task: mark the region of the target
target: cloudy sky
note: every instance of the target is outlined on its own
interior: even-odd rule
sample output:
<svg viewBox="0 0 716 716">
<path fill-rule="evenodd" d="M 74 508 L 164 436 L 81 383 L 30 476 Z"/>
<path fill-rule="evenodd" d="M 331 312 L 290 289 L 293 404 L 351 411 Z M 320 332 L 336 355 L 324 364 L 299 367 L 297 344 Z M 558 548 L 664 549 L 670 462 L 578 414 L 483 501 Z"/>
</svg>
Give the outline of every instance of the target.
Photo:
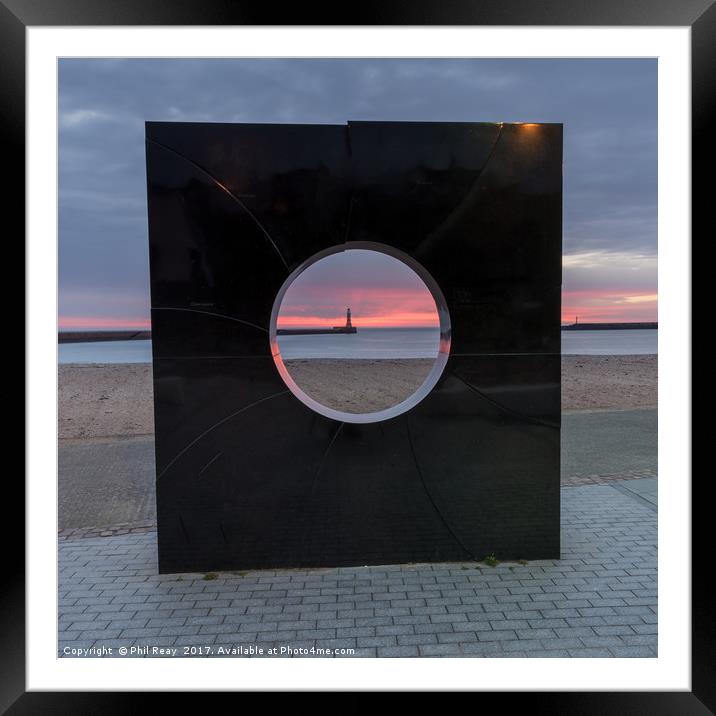
<svg viewBox="0 0 716 716">
<path fill-rule="evenodd" d="M 657 320 L 657 60 L 152 60 L 104 60 L 64 59 L 59 62 L 59 305 L 61 327 L 136 327 L 149 325 L 149 289 L 144 156 L 144 120 L 343 123 L 350 120 L 496 121 L 561 122 L 565 124 L 563 320 Z"/>
</svg>

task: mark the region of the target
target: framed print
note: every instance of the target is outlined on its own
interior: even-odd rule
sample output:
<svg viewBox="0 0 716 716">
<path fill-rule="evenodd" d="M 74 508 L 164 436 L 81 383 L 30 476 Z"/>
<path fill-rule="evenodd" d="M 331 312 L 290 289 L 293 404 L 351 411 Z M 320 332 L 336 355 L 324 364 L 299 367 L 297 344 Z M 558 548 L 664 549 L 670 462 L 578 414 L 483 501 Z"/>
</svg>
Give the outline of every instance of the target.
<svg viewBox="0 0 716 716">
<path fill-rule="evenodd" d="M 16 546 L 5 598 L 3 708 L 16 714 L 69 708 L 125 711 L 138 698 L 120 691 L 307 690 L 453 690 L 542 692 L 551 712 L 704 713 L 715 710 L 712 601 L 704 588 L 703 488 L 690 477 L 690 217 L 704 221 L 705 184 L 688 181 L 710 158 L 716 11 L 709 1 L 679 7 L 663 4 L 501 6 L 367 5 L 350 18 L 236 5 L 180 3 L 172 8 L 73 2 L 29 4 L 7 0 L 0 4 L 3 116 L 14 175 L 27 176 L 25 212 L 19 182 L 11 183 L 7 206 L 26 228 L 28 272 L 26 558 Z"/>
</svg>

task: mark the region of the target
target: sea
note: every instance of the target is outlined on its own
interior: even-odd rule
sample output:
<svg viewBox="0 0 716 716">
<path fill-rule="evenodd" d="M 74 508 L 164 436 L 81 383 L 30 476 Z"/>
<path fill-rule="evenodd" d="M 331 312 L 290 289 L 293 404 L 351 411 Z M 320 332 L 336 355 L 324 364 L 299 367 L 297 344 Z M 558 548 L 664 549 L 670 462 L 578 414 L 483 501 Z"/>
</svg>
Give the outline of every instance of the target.
<svg viewBox="0 0 716 716">
<path fill-rule="evenodd" d="M 439 342 L 438 329 L 424 328 L 361 329 L 355 334 L 279 336 L 279 344 L 283 358 L 433 358 L 436 354 Z M 657 329 L 640 329 L 636 330 L 602 330 L 562 331 L 562 355 L 606 355 L 657 354 Z M 150 340 L 74 343 L 58 344 L 59 363 L 150 363 L 152 358 Z"/>
</svg>

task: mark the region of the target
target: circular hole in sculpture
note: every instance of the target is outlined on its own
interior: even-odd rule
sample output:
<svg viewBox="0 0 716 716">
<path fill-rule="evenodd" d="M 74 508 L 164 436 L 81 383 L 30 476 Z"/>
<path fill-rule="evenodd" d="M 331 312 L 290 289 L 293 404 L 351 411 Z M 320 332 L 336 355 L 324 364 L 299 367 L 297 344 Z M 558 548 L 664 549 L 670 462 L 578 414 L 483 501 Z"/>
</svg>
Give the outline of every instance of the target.
<svg viewBox="0 0 716 716">
<path fill-rule="evenodd" d="M 436 281 L 415 259 L 396 249 L 377 243 L 351 242 L 320 252 L 304 263 L 289 276 L 276 297 L 271 318 L 270 335 L 272 354 L 282 378 L 295 397 L 320 414 L 343 422 L 366 423 L 389 419 L 410 410 L 425 398 L 437 383 L 445 367 L 450 352 L 450 319 L 445 300 Z"/>
</svg>

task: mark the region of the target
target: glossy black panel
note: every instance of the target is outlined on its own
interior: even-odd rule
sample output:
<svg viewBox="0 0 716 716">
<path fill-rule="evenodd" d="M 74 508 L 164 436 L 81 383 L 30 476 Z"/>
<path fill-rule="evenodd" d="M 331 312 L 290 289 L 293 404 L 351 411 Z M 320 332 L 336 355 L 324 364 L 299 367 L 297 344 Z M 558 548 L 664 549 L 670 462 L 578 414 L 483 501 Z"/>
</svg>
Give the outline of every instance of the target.
<svg viewBox="0 0 716 716">
<path fill-rule="evenodd" d="M 148 123 L 147 144 L 160 571 L 343 565 L 481 559 L 492 552 L 502 559 L 559 557 L 560 294 L 561 274 L 561 125 L 360 122 L 342 126 Z M 452 353 L 442 378 L 425 400 L 400 417 L 365 425 L 338 422 L 314 413 L 287 390 L 272 360 L 268 333 L 272 302 L 289 273 L 317 252 L 350 241 L 380 242 L 409 254 L 430 272 L 444 292 L 453 326 Z"/>
<path fill-rule="evenodd" d="M 391 123 L 350 123 L 350 135 L 354 180 L 349 232 L 351 240 L 372 240 L 394 245 L 416 258 L 435 278 L 445 294 L 452 319 L 453 354 L 496 352 L 559 352 L 560 348 L 562 126 L 551 124 Z"/>
<path fill-rule="evenodd" d="M 147 155 L 150 208 L 153 330 L 154 356 L 265 354 L 265 334 L 275 296 L 289 272 L 312 254 L 344 241 L 347 202 L 345 128 L 330 126 L 244 125 L 200 124 L 147 123 Z M 219 320 L 232 320 L 234 325 L 216 328 Z"/>
</svg>

